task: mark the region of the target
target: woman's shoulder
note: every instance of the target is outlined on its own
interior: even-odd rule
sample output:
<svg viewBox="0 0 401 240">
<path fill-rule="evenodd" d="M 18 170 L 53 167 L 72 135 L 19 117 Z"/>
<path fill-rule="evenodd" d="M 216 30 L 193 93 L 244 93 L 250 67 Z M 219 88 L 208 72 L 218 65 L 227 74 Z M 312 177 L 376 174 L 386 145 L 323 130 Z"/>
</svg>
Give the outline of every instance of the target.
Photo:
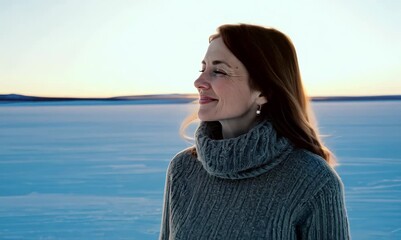
<svg viewBox="0 0 401 240">
<path fill-rule="evenodd" d="M 341 180 L 339 176 L 333 167 L 328 164 L 323 158 L 309 151 L 302 149 L 295 149 L 287 163 L 289 169 L 296 169 L 296 174 L 298 179 L 302 180 L 316 190 L 324 188 L 329 188 L 335 191 L 342 191 L 343 185 Z"/>
<path fill-rule="evenodd" d="M 195 147 L 189 147 L 177 153 L 172 159 L 169 164 L 168 170 L 168 174 L 171 175 L 175 174 L 173 175 L 179 174 L 191 167 L 191 165 L 197 164 L 197 160 L 195 151 Z"/>
<path fill-rule="evenodd" d="M 196 151 L 194 146 L 191 146 L 177 153 L 172 159 L 170 164 L 172 165 L 181 164 L 184 162 L 196 160 Z"/>
</svg>

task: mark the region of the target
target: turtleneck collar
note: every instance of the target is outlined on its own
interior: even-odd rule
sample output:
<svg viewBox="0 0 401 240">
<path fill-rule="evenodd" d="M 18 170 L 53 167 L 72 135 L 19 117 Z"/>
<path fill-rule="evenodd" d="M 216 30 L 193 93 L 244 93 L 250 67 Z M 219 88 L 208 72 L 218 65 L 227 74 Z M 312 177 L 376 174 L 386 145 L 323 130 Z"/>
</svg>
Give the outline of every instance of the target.
<svg viewBox="0 0 401 240">
<path fill-rule="evenodd" d="M 278 136 L 271 123 L 267 121 L 263 121 L 246 133 L 234 138 L 224 139 L 218 139 L 222 136 L 219 122 L 201 122 L 195 134 L 195 142 L 198 158 L 207 172 L 212 175 L 217 177 L 229 179 L 240 179 L 252 177 L 265 173 L 285 159 L 293 148 L 292 144 L 286 138 Z"/>
</svg>

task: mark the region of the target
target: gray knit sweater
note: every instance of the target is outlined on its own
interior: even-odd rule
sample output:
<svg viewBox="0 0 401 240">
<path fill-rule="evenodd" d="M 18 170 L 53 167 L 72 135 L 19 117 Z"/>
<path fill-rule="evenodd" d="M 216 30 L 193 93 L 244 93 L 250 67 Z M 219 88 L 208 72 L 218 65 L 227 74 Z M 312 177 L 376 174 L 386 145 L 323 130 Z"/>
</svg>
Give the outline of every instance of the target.
<svg viewBox="0 0 401 240">
<path fill-rule="evenodd" d="M 322 158 L 305 150 L 297 149 L 285 138 L 278 136 L 270 123 L 265 121 L 256 126 L 247 133 L 235 138 L 216 140 L 214 136 L 216 123 L 201 123 L 195 134 L 197 157 L 190 148 L 177 154 L 170 163 L 167 174 L 163 215 L 161 228 L 160 239 L 270 239 L 274 240 L 285 239 L 349 239 L 348 221 L 344 201 L 342 181 L 335 172 Z"/>
</svg>

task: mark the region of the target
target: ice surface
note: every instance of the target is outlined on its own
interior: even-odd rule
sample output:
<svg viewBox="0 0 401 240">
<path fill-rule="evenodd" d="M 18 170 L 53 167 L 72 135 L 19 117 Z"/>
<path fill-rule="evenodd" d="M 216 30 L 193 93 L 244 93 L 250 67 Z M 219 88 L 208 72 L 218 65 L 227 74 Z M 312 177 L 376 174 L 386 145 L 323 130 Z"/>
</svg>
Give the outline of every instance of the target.
<svg viewBox="0 0 401 240">
<path fill-rule="evenodd" d="M 109 105 L 95 104 L 52 105 L 37 103 L 36 104 L 0 105 L 0 239 L 156 239 L 158 235 L 161 213 L 165 173 L 169 161 L 175 153 L 189 145 L 179 137 L 178 131 L 181 120 L 194 109 L 194 105 L 186 104 Z M 353 239 L 401 239 L 401 101 L 385 102 L 313 102 L 321 132 L 329 137 L 323 138 L 336 155 L 340 163 L 337 169 L 345 185 L 346 201 Z"/>
</svg>

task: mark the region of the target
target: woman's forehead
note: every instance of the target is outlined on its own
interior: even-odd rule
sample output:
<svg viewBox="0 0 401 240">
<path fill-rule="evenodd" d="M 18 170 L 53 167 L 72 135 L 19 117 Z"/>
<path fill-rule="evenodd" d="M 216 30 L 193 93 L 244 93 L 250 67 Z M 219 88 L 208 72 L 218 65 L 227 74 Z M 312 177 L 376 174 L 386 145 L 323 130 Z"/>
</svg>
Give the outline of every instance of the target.
<svg viewBox="0 0 401 240">
<path fill-rule="evenodd" d="M 211 64 L 215 65 L 220 64 L 225 64 L 231 67 L 234 65 L 238 65 L 239 61 L 231 52 L 226 46 L 220 37 L 211 41 L 203 61 L 202 62 L 202 63 L 207 64 Z"/>
</svg>

